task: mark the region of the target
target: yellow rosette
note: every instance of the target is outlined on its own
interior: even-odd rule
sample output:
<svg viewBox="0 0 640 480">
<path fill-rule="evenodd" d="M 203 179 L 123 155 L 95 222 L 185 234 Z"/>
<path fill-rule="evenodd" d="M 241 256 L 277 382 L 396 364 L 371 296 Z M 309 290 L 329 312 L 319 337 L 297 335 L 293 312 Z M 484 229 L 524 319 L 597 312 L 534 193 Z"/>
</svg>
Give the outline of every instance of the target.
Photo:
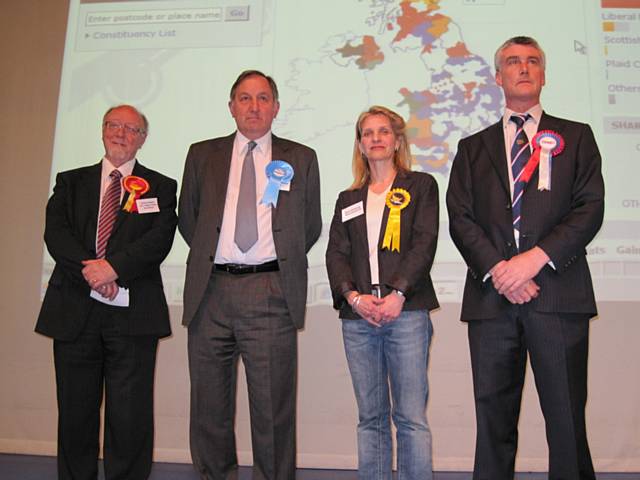
<svg viewBox="0 0 640 480">
<path fill-rule="evenodd" d="M 383 240 L 382 249 L 389 249 L 392 251 L 400 251 L 401 216 L 400 212 L 408 205 L 411 199 L 409 192 L 401 188 L 396 188 L 389 191 L 386 197 L 386 205 L 390 210 Z"/>
</svg>

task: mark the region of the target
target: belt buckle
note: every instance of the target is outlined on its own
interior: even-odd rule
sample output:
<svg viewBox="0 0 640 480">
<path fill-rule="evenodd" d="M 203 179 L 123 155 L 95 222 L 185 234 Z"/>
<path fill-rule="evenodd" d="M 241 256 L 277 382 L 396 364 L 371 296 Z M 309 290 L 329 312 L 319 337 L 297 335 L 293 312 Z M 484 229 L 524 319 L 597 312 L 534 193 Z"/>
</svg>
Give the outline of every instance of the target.
<svg viewBox="0 0 640 480">
<path fill-rule="evenodd" d="M 221 270 L 233 275 L 237 274 L 240 268 L 239 264 L 235 264 L 229 263 L 231 264 L 223 264 Z"/>
<path fill-rule="evenodd" d="M 379 298 L 383 297 L 382 296 L 381 293 L 381 289 L 380 285 L 372 285 L 371 294 L 376 297 Z"/>
</svg>

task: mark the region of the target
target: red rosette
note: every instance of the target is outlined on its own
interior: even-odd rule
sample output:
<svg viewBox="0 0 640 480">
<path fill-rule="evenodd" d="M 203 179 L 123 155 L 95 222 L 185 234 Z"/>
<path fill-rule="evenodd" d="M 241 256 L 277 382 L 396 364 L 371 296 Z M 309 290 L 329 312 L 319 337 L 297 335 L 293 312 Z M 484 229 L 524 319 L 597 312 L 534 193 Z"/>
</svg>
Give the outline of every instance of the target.
<svg viewBox="0 0 640 480">
<path fill-rule="evenodd" d="M 148 182 L 144 179 L 137 176 L 129 175 L 123 179 L 123 185 L 126 191 L 130 193 L 123 209 L 128 212 L 137 212 L 136 200 L 142 195 L 148 191 L 150 187 Z"/>
</svg>

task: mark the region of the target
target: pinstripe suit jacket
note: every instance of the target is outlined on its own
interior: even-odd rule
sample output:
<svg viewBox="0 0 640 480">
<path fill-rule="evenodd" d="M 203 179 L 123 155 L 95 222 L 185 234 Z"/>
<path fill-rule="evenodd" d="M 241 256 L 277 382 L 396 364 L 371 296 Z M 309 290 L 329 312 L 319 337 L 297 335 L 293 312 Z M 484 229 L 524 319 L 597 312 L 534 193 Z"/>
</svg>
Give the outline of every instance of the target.
<svg viewBox="0 0 640 480">
<path fill-rule="evenodd" d="M 97 221 L 100 197 L 101 162 L 95 165 L 58 173 L 54 192 L 47 205 L 45 240 L 49 252 L 56 262 L 45 296 L 36 326 L 36 331 L 59 340 L 74 340 L 86 323 L 93 300 L 89 297 L 90 289 L 82 275 L 82 260 L 95 258 Z M 159 212 L 143 214 L 119 210 L 106 249 L 106 259 L 118 274 L 117 284 L 130 290 L 130 306 L 121 310 L 119 330 L 124 334 L 166 336 L 171 333 L 168 310 L 159 266 L 169 252 L 173 242 L 177 220 L 175 213 L 177 182 L 136 162 L 132 174 L 144 178 L 151 187 L 142 198 L 158 198 Z M 125 194 L 121 205 L 128 199 Z"/>
<path fill-rule="evenodd" d="M 498 262 L 539 245 L 547 254 L 556 268 L 546 265 L 533 280 L 540 286 L 539 296 L 530 302 L 530 307 L 542 312 L 581 313 L 595 315 L 597 311 L 589 268 L 586 259 L 586 246 L 592 240 L 602 224 L 604 211 L 604 185 L 601 173 L 601 159 L 592 131 L 588 125 L 554 117 L 543 113 L 538 130 L 554 130 L 565 139 L 564 151 L 552 159 L 551 190 L 542 192 L 537 189 L 538 175 L 536 171 L 524 191 L 521 218 L 519 251 L 516 245 L 512 225 L 510 190 L 502 122 L 460 141 L 452 168 L 447 194 L 450 234 L 468 266 L 461 316 L 463 320 L 493 318 L 501 314 L 511 304 L 495 290 L 490 280 L 483 281 L 486 274 Z"/>
</svg>

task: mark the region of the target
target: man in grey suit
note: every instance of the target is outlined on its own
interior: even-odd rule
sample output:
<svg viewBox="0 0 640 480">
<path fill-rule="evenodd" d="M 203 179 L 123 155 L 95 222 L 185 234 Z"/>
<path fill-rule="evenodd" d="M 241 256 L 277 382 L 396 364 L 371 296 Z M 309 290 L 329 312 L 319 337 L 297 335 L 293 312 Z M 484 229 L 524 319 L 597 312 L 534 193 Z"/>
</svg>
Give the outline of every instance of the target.
<svg viewBox="0 0 640 480">
<path fill-rule="evenodd" d="M 594 480 L 595 476 L 586 434 L 585 415 L 589 334 L 589 321 L 597 312 L 591 277 L 586 258 L 586 247 L 602 225 L 604 210 L 604 188 L 599 150 L 589 125 L 551 116 L 541 109 L 540 95 L 545 82 L 545 55 L 535 39 L 519 36 L 508 40 L 495 52 L 496 80 L 503 90 L 506 103 L 505 115 L 498 123 L 461 141 L 452 168 L 447 195 L 451 236 L 468 266 L 461 317 L 467 323 L 473 376 L 477 429 L 474 480 L 513 480 L 518 437 L 518 420 L 527 359 L 529 357 L 545 422 L 549 453 L 549 480 Z"/>
<path fill-rule="evenodd" d="M 238 129 L 231 135 L 193 144 L 188 151 L 179 203 L 179 230 L 190 248 L 184 291 L 184 325 L 188 326 L 188 342 L 191 388 L 190 444 L 194 465 L 202 479 L 237 479 L 237 461 L 234 431 L 236 360 L 241 355 L 245 368 L 248 386 L 254 466 L 253 479 L 295 479 L 295 422 L 297 359 L 297 332 L 304 324 L 307 282 L 307 253 L 318 238 L 321 230 L 319 171 L 315 151 L 305 146 L 271 134 L 271 125 L 279 110 L 278 91 L 273 79 L 257 70 L 242 72 L 231 88 L 229 107 Z"/>
</svg>

